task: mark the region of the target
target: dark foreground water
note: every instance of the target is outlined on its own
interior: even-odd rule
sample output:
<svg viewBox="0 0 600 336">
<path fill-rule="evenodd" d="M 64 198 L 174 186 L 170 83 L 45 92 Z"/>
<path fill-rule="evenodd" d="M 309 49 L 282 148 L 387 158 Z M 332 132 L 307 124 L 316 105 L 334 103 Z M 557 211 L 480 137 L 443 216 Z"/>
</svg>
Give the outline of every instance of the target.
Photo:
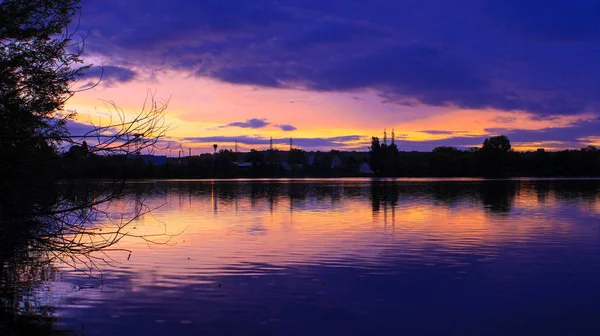
<svg viewBox="0 0 600 336">
<path fill-rule="evenodd" d="M 127 236 L 114 247 L 133 251 L 110 251 L 111 265 L 101 263 L 102 282 L 60 264 L 47 280 L 27 291 L 26 303 L 49 309 L 56 318 L 54 328 L 90 335 L 600 335 L 600 181 L 521 181 L 417 180 L 373 181 L 366 179 L 341 180 L 280 181 L 176 181 L 136 184 L 129 195 L 111 208 L 112 224 L 107 219 L 106 226 L 113 225 L 135 200 L 143 199 L 145 204 L 156 209 L 129 224 L 128 232 L 150 238 L 154 242 Z M 160 233 L 178 234 L 168 240 Z"/>
</svg>

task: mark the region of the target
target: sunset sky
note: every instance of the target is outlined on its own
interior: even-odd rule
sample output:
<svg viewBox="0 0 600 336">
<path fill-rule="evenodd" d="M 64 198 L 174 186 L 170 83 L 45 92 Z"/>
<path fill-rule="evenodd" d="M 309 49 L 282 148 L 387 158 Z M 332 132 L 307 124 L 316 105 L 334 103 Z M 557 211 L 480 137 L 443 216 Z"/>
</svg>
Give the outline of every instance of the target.
<svg viewBox="0 0 600 336">
<path fill-rule="evenodd" d="M 440 0 L 364 1 L 318 0 L 83 0 L 79 31 L 87 35 L 86 61 L 95 65 L 80 83 L 82 88 L 98 79 L 103 66 L 103 79 L 96 88 L 76 94 L 67 105 L 78 112 L 78 121 L 71 124 L 73 134 L 107 110 L 102 100 L 114 101 L 119 107 L 132 114 L 139 111 L 149 90 L 170 101 L 166 117 L 172 128 L 166 140 L 197 153 L 210 151 L 213 143 L 229 149 L 237 139 L 241 151 L 267 148 L 271 136 L 278 147 L 287 148 L 291 136 L 295 145 L 306 150 L 367 150 L 371 136 L 382 136 L 383 129 L 394 130 L 400 150 L 428 151 L 440 145 L 464 148 L 480 145 L 486 136 L 507 134 L 516 149 L 545 149 L 579 148 L 591 144 L 600 145 L 600 5 L 599 1 L 503 0 Z"/>
</svg>

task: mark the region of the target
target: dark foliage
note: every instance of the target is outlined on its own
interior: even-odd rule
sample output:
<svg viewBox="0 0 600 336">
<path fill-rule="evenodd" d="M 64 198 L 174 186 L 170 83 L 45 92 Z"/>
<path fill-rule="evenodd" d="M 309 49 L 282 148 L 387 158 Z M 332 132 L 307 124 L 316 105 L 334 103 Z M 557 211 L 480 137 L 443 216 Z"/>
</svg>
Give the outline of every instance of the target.
<svg viewBox="0 0 600 336">
<path fill-rule="evenodd" d="M 165 164 L 155 164 L 141 157 L 111 156 L 96 156 L 65 158 L 63 164 L 78 168 L 68 177 L 75 178 L 119 178 L 125 176 L 133 178 L 205 178 L 222 177 L 226 178 L 239 177 L 326 177 L 365 176 L 359 172 L 360 165 L 369 159 L 376 176 L 399 177 L 593 177 L 600 176 L 600 151 L 592 146 L 577 150 L 567 150 L 555 152 L 538 151 L 532 152 L 517 152 L 504 145 L 464 151 L 453 147 L 437 147 L 431 152 L 400 152 L 395 147 L 381 145 L 374 137 L 370 153 L 332 151 L 328 152 L 305 152 L 295 148 L 292 152 L 278 151 L 253 151 L 238 154 L 228 151 L 221 151 L 217 156 L 216 164 L 214 155 L 207 155 L 168 159 Z M 337 156 L 341 163 L 338 168 L 331 165 Z M 236 165 L 237 161 L 251 163 L 250 167 Z M 285 170 L 282 161 L 288 165 Z M 511 145 L 507 138 L 506 144 Z"/>
<path fill-rule="evenodd" d="M 92 273 L 106 256 L 96 254 L 109 252 L 121 238 L 130 235 L 126 230 L 127 224 L 148 210 L 140 201 L 132 217 L 112 224 L 105 211 L 110 202 L 120 197 L 126 172 L 112 183 L 95 185 L 79 181 L 61 182 L 66 176 L 73 176 L 87 164 L 99 159 L 99 155 L 121 154 L 125 157 L 145 149 L 151 149 L 166 130 L 161 118 L 167 102 L 158 102 L 150 95 L 141 113 L 129 120 L 112 102 L 107 104 L 114 116 L 107 125 L 98 125 L 85 135 L 69 135 L 65 123 L 74 117 L 76 113 L 64 109 L 66 101 L 77 92 L 77 81 L 89 67 L 82 65 L 81 55 L 84 49 L 85 39 L 68 28 L 79 12 L 79 0 L 1 0 L 0 5 L 0 335 L 44 334 L 54 332 L 52 310 L 33 302 L 32 290 L 51 278 L 54 262 L 58 260 L 79 270 Z M 98 218 L 103 218 L 112 228 L 99 233 L 93 230 Z M 70 150 L 64 151 L 65 145 L 71 145 Z"/>
</svg>

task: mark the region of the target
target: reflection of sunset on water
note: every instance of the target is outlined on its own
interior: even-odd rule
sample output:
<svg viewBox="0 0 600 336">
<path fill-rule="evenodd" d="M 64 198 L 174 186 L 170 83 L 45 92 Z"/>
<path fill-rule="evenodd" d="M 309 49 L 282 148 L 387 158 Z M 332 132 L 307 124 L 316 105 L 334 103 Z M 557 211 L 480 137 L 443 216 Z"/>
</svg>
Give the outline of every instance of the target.
<svg viewBox="0 0 600 336">
<path fill-rule="evenodd" d="M 310 183 L 258 182 L 250 184 L 231 182 L 181 182 L 140 186 L 153 189 L 144 204 L 153 211 L 135 220 L 127 229 L 135 235 L 176 234 L 172 239 L 156 238 L 166 244 L 151 244 L 133 237 L 126 237 L 118 244 L 120 248 L 134 251 L 130 261 L 117 258 L 128 271 L 142 274 L 150 272 L 153 276 L 181 274 L 214 275 L 247 270 L 260 274 L 262 265 L 266 268 L 329 263 L 333 260 L 341 265 L 370 267 L 387 263 L 389 258 L 408 258 L 423 263 L 433 262 L 448 253 L 472 253 L 492 256 L 506 244 L 528 244 L 545 235 L 567 236 L 574 240 L 595 241 L 596 237 L 586 236 L 566 214 L 588 206 L 598 208 L 597 201 L 579 202 L 574 210 L 560 201 L 561 195 L 551 189 L 545 190 L 530 183 L 518 183 L 508 186 L 502 183 L 483 187 L 480 181 L 463 181 L 460 185 L 440 186 L 426 182 L 412 183 L 371 182 L 358 180 L 351 180 L 341 183 L 317 184 Z M 133 195 L 114 204 L 114 209 L 126 209 Z M 460 194 L 443 188 L 460 188 L 466 191 Z M 424 191 L 415 194 L 415 187 Z"/>
<path fill-rule="evenodd" d="M 218 334 L 230 326 L 249 334 L 287 334 L 291 323 L 297 335 L 312 334 L 307 319 L 323 326 L 325 318 L 344 334 L 355 334 L 355 325 L 370 330 L 374 324 L 396 331 L 399 320 L 407 331 L 429 327 L 428 335 L 436 335 L 460 321 L 468 328 L 474 315 L 491 329 L 506 321 L 527 321 L 541 314 L 551 316 L 553 307 L 576 307 L 564 311 L 569 316 L 596 304 L 600 291 L 596 276 L 600 272 L 598 214 L 600 180 L 591 180 L 371 179 L 310 179 L 304 180 L 266 179 L 262 180 L 217 180 L 143 181 L 128 184 L 123 197 L 108 205 L 105 218 L 99 217 L 88 230 L 106 235 L 120 228 L 126 235 L 106 254 L 114 259 L 99 266 L 101 281 L 59 264 L 56 278 L 48 280 L 48 289 L 35 294 L 38 300 L 57 307 L 56 314 L 68 329 L 78 331 L 83 322 L 92 335 L 139 332 L 140 325 L 151 335 L 177 329 L 177 334 Z M 597 319 L 584 317 L 580 331 Z M 444 322 L 440 325 L 427 325 L 432 316 Z M 122 219 L 135 218 L 122 228 Z M 146 213 L 136 219 L 135 212 Z M 339 322 L 329 320 L 340 315 Z"/>
</svg>

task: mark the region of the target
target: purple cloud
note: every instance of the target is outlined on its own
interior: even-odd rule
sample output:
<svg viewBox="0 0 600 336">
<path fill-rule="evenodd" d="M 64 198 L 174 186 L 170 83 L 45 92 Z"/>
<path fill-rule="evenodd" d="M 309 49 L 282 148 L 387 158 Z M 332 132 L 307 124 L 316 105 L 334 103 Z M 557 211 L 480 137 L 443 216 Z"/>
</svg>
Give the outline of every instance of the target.
<svg viewBox="0 0 600 336">
<path fill-rule="evenodd" d="M 66 127 L 70 134 L 74 136 L 82 136 L 94 131 L 97 128 L 92 125 L 88 123 L 84 123 L 73 120 L 68 120 L 70 121 L 67 121 Z"/>
<path fill-rule="evenodd" d="M 130 69 L 122 67 L 116 66 L 93 66 L 84 73 L 83 80 L 89 80 L 88 85 L 93 85 L 99 82 L 101 86 L 102 85 L 107 86 L 111 86 L 118 83 L 125 83 L 134 80 L 136 76 L 136 72 Z"/>
<path fill-rule="evenodd" d="M 256 129 L 263 128 L 271 124 L 265 120 L 267 119 L 261 119 L 253 118 L 243 122 L 233 122 L 221 127 L 232 127 L 249 128 Z"/>
<path fill-rule="evenodd" d="M 263 118 L 253 118 L 247 120 L 243 122 L 233 122 L 226 125 L 220 126 L 218 128 L 236 127 L 243 128 L 260 129 L 272 125 L 284 131 L 294 131 L 298 129 L 294 126 L 289 124 L 274 125 Z"/>
<path fill-rule="evenodd" d="M 289 124 L 282 124 L 280 125 L 276 125 L 283 131 L 293 131 L 297 130 L 297 127 L 294 126 Z"/>
<path fill-rule="evenodd" d="M 90 30 L 89 48 L 90 54 L 114 58 L 125 64 L 178 69 L 230 83 L 277 88 L 290 87 L 315 91 L 375 91 L 386 101 L 399 104 L 413 102 L 433 106 L 454 106 L 479 109 L 524 110 L 545 117 L 597 111 L 600 107 L 599 78 L 600 9 L 596 0 L 519 1 L 515 0 L 482 2 L 471 0 L 444 1 L 422 0 L 360 2 L 297 0 L 259 0 L 253 1 L 181 0 L 176 7 L 166 0 L 155 0 L 150 8 L 144 1 L 88 0 L 83 3 L 84 13 L 83 29 Z"/>
</svg>

